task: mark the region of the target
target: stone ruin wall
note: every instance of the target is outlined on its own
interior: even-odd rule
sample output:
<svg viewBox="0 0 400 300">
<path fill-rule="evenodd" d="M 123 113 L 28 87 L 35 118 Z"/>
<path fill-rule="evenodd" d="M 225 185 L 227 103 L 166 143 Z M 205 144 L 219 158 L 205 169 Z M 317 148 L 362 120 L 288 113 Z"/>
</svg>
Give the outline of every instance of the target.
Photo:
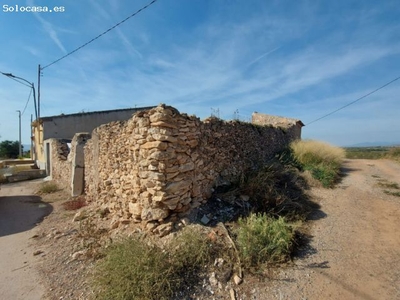
<svg viewBox="0 0 400 300">
<path fill-rule="evenodd" d="M 76 196 L 81 195 L 84 191 L 84 150 L 83 148 L 90 136 L 88 133 L 77 133 L 75 135 L 70 143 L 70 149 L 68 146 L 69 140 L 57 139 L 49 139 L 45 141 L 50 143 L 50 154 L 51 168 L 50 173 L 52 180 L 56 181 L 60 186 L 62 188 L 70 191 L 72 196 Z"/>
<path fill-rule="evenodd" d="M 301 128 L 305 125 L 301 121 L 296 119 L 276 116 L 270 115 L 254 112 L 251 120 L 252 124 L 264 126 L 264 125 L 271 126 L 276 128 L 280 128 L 285 131 L 292 137 L 289 138 L 297 139 L 301 139 Z"/>
<path fill-rule="evenodd" d="M 149 110 L 136 113 L 130 120 L 108 123 L 95 129 L 85 147 L 85 175 L 87 199 L 108 210 L 118 218 L 151 224 L 155 227 L 186 213 L 203 203 L 209 198 L 214 187 L 224 183 L 237 181 L 242 174 L 264 165 L 270 157 L 284 148 L 293 140 L 299 137 L 295 128 L 288 127 L 284 129 L 257 125 L 235 121 L 227 122 L 212 117 L 201 122 L 197 117 L 179 113 L 176 109 L 163 105 Z"/>
<path fill-rule="evenodd" d="M 56 139 L 52 138 L 45 141 L 50 143 L 50 154 L 51 168 L 50 173 L 52 180 L 56 181 L 60 188 L 70 190 L 71 166 L 71 162 L 68 158 L 70 151 L 66 140 Z"/>
</svg>

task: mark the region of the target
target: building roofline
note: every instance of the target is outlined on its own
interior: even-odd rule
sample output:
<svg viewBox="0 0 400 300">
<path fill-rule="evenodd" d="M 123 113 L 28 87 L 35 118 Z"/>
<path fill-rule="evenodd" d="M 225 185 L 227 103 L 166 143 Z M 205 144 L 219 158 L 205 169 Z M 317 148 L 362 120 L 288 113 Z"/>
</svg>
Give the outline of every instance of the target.
<svg viewBox="0 0 400 300">
<path fill-rule="evenodd" d="M 75 116 L 80 116 L 97 114 L 102 113 L 120 112 L 125 111 L 131 111 L 129 110 L 138 111 L 145 110 L 153 108 L 157 106 L 150 106 L 146 107 L 141 107 L 129 108 L 121 109 L 109 110 L 99 111 L 87 112 L 68 114 L 63 114 L 51 116 L 41 117 L 40 120 L 43 121 L 52 120 L 56 118 L 61 118 Z"/>
</svg>

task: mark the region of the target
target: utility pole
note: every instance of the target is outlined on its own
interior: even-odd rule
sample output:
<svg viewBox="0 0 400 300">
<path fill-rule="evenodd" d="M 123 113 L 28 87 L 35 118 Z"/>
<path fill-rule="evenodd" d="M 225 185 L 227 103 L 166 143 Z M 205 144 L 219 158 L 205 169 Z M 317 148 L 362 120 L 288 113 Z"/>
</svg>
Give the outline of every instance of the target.
<svg viewBox="0 0 400 300">
<path fill-rule="evenodd" d="M 37 117 L 39 121 L 40 119 L 40 82 L 41 72 L 42 68 L 41 70 L 41 66 L 39 63 L 38 68 L 38 96 L 37 94 L 38 98 L 38 115 Z"/>
<path fill-rule="evenodd" d="M 31 138 L 30 137 L 31 142 L 30 153 L 30 157 L 32 160 L 36 158 L 37 157 L 34 157 L 35 154 L 33 142 L 34 132 L 34 127 L 32 126 L 33 120 L 33 116 L 31 113 L 31 120 L 30 124 Z"/>
<path fill-rule="evenodd" d="M 19 113 L 19 158 L 22 158 L 22 151 L 21 136 L 21 111 L 19 110 L 16 111 Z"/>
</svg>

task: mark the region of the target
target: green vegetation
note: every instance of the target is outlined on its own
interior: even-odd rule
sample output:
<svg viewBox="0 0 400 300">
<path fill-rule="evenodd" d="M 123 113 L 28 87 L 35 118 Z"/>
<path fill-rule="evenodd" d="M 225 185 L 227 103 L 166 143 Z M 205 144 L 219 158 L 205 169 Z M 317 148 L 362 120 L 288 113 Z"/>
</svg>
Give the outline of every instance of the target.
<svg viewBox="0 0 400 300">
<path fill-rule="evenodd" d="M 400 147 L 391 147 L 388 151 L 385 158 L 386 158 L 398 161 L 400 162 Z"/>
<path fill-rule="evenodd" d="M 294 158 L 301 167 L 302 170 L 309 171 L 313 177 L 321 182 L 325 188 L 332 187 L 337 181 L 339 177 L 341 165 L 345 156 L 345 151 L 341 148 L 335 147 L 323 142 L 308 140 L 304 141 L 300 140 L 291 144 L 290 147 Z"/>
<path fill-rule="evenodd" d="M 277 219 L 268 216 L 264 214 L 252 214 L 246 218 L 240 218 L 238 222 L 237 242 L 241 259 L 247 266 L 256 267 L 265 262 L 276 263 L 286 261 L 290 256 L 293 244 L 294 236 L 294 226 L 281 217 Z"/>
<path fill-rule="evenodd" d="M 345 148 L 346 154 L 346 158 L 353 159 L 390 159 L 400 161 L 400 147 L 352 147 L 348 148 Z"/>
<path fill-rule="evenodd" d="M 383 192 L 388 195 L 390 195 L 400 197 L 400 191 L 399 193 L 400 188 L 399 184 L 394 182 L 390 182 L 384 179 L 382 181 L 382 179 L 378 181 L 377 185 L 382 188 L 384 188 Z"/>
<path fill-rule="evenodd" d="M 217 258 L 222 258 L 237 274 L 241 274 L 242 268 L 249 271 L 257 271 L 269 264 L 277 264 L 288 260 L 295 246 L 296 232 L 311 210 L 318 206 L 310 201 L 306 193 L 307 184 L 299 170 L 310 172 L 326 186 L 332 186 L 338 176 L 344 153 L 342 149 L 312 141 L 295 143 L 264 168 L 253 173 L 246 174 L 238 184 L 232 187 L 238 194 L 250 196 L 246 204 L 235 217 L 235 221 L 229 224 L 229 232 L 223 224 L 224 232 L 199 225 L 191 225 L 174 234 L 168 242 L 164 241 L 162 248 L 148 238 L 135 236 L 114 243 L 96 257 L 103 257 L 96 266 L 93 280 L 96 299 L 168 299 L 183 298 L 176 291 L 192 289 L 203 282 L 204 278 L 212 272 L 217 272 L 213 264 Z M 88 232 L 87 239 L 97 241 L 97 230 L 91 225 L 82 231 Z M 101 248 L 97 243 L 95 249 Z"/>
<path fill-rule="evenodd" d="M 240 189 L 241 193 L 250 196 L 249 202 L 253 212 L 263 213 L 267 213 L 275 216 L 280 215 L 284 216 L 290 220 L 304 220 L 310 211 L 312 205 L 304 191 L 307 188 L 305 180 L 302 178 L 297 169 L 289 165 L 283 165 L 280 160 L 257 172 L 250 174 L 240 185 Z"/>
<path fill-rule="evenodd" d="M 5 140 L 0 143 L 0 158 L 7 158 L 5 159 L 14 158 L 18 158 L 19 154 L 19 142 L 17 141 L 12 142 L 14 141 Z M 21 147 L 23 148 L 22 144 Z"/>
<path fill-rule="evenodd" d="M 389 195 L 400 197 L 400 192 L 396 192 L 387 190 L 384 190 L 384 194 L 385 193 Z"/>
<path fill-rule="evenodd" d="M 98 289 L 96 299 L 145 299 L 167 299 L 171 296 L 173 288 L 174 280 L 172 280 L 173 268 L 169 263 L 168 254 L 163 252 L 158 247 L 148 245 L 142 241 L 133 238 L 113 245 L 108 249 L 106 258 L 98 265 L 95 277 L 95 283 Z"/>
<path fill-rule="evenodd" d="M 393 182 L 389 182 L 385 180 L 383 180 L 378 182 L 378 186 L 385 188 L 392 189 L 400 189 L 399 185 L 398 184 Z"/>
<path fill-rule="evenodd" d="M 47 182 L 44 182 L 40 185 L 38 193 L 43 194 L 47 194 L 54 193 L 60 190 L 60 189 L 56 183 L 51 181 Z"/>
<path fill-rule="evenodd" d="M 177 290 L 184 285 L 197 279 L 198 273 L 205 264 L 211 262 L 214 257 L 212 256 L 213 246 L 203 233 L 195 228 L 186 228 L 177 239 L 168 245 L 164 250 L 156 246 L 146 243 L 146 241 L 136 238 L 130 238 L 112 245 L 106 252 L 106 258 L 98 264 L 95 274 L 94 281 L 96 288 L 96 299 L 170 299 Z"/>
<path fill-rule="evenodd" d="M 346 156 L 346 158 L 353 159 L 379 159 L 384 158 L 387 154 L 389 149 L 386 147 L 352 147 L 348 148 L 345 148 Z"/>
</svg>

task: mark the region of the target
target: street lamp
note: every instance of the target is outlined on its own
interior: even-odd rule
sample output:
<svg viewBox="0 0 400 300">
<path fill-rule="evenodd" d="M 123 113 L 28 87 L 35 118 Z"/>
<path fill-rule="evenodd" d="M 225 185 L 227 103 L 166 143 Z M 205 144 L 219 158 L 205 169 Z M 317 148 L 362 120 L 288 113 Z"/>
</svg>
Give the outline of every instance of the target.
<svg viewBox="0 0 400 300">
<path fill-rule="evenodd" d="M 19 113 L 19 158 L 22 158 L 22 151 L 21 136 L 21 111 L 19 110 L 16 111 Z"/>
<path fill-rule="evenodd" d="M 32 83 L 25 79 L 14 75 L 10 73 L 8 73 L 0 72 L 1 73 L 5 76 L 6 76 L 14 80 L 31 88 L 32 88 L 33 92 L 34 104 L 35 110 L 35 114 L 37 120 L 38 118 L 38 113 L 36 103 L 36 94 L 35 90 L 34 83 Z M 25 83 L 18 81 L 21 80 L 25 82 Z M 25 84 L 26 83 L 28 84 Z"/>
</svg>

